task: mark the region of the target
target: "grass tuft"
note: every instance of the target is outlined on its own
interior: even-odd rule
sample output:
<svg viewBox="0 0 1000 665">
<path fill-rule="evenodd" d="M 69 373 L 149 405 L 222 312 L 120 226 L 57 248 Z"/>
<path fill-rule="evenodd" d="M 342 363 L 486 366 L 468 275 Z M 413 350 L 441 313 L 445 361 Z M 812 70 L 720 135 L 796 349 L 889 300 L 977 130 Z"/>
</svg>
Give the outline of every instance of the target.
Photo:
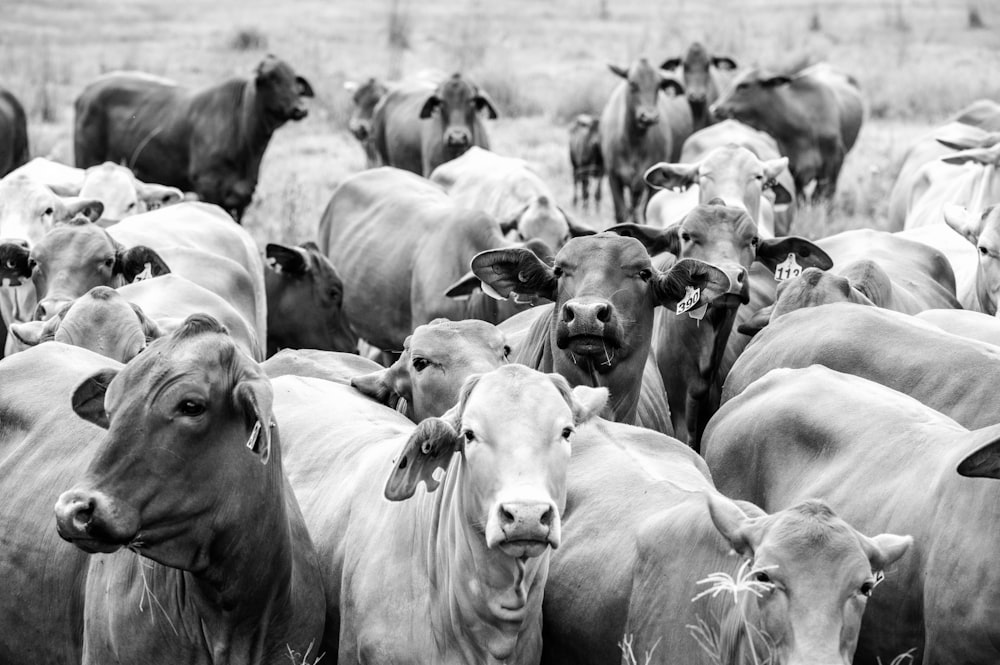
<svg viewBox="0 0 1000 665">
<path fill-rule="evenodd" d="M 323 658 L 325 654 L 320 654 L 311 661 L 309 659 L 309 655 L 314 646 L 314 642 L 310 642 L 305 653 L 301 653 L 292 649 L 290 645 L 286 644 L 287 654 L 292 664 L 293 665 L 317 665 Z"/>
<path fill-rule="evenodd" d="M 268 45 L 268 40 L 266 35 L 259 29 L 255 27 L 241 27 L 229 38 L 228 43 L 229 48 L 236 51 L 249 51 L 266 49 Z"/>
<path fill-rule="evenodd" d="M 633 646 L 634 634 L 624 634 L 621 642 L 617 644 L 622 653 L 626 665 L 650 665 L 652 657 L 660 641 L 659 639 L 654 643 L 652 647 L 644 652 L 643 658 L 643 662 L 640 664 L 633 650 Z"/>
<path fill-rule="evenodd" d="M 917 648 L 914 647 L 905 652 L 899 654 L 890 661 L 889 665 L 912 665 L 915 659 L 913 655 Z M 882 665 L 881 658 L 877 657 L 876 658 L 878 665 Z"/>
</svg>

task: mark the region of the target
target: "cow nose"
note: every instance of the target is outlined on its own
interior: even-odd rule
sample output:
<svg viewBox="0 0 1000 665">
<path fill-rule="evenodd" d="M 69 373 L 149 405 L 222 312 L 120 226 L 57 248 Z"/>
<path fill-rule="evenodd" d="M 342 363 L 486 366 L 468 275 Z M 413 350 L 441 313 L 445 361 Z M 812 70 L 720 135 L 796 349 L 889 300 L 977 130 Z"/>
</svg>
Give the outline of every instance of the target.
<svg viewBox="0 0 1000 665">
<path fill-rule="evenodd" d="M 499 505 L 499 520 L 501 528 L 509 540 L 525 539 L 539 539 L 536 537 L 546 535 L 551 525 L 554 513 L 553 506 L 548 503 L 522 503 L 508 502 Z"/>
<path fill-rule="evenodd" d="M 688 92 L 687 96 L 690 103 L 699 104 L 704 104 L 706 101 L 706 94 L 698 92 Z"/>
<path fill-rule="evenodd" d="M 120 505 L 100 492 L 92 491 L 70 490 L 59 496 L 54 508 L 58 533 L 65 540 L 76 543 L 88 552 L 112 552 L 131 541 L 139 530 L 139 515 L 129 507 Z"/>
<path fill-rule="evenodd" d="M 611 320 L 611 305 L 605 302 L 587 303 L 571 302 L 566 303 L 563 307 L 563 318 L 564 322 L 569 323 L 578 319 L 582 322 L 591 322 L 598 321 L 605 324 Z"/>
<path fill-rule="evenodd" d="M 659 119 L 657 112 L 646 112 L 644 111 L 639 113 L 639 122 L 647 126 L 657 124 Z"/>
<path fill-rule="evenodd" d="M 46 321 L 56 314 L 62 306 L 70 302 L 70 299 L 60 299 L 48 298 L 38 302 L 34 314 L 34 320 L 39 321 Z"/>
<path fill-rule="evenodd" d="M 64 538 L 71 534 L 86 534 L 88 526 L 91 522 L 94 514 L 95 502 L 92 497 L 83 497 L 64 494 L 59 500 L 55 507 L 57 522 L 60 526 L 60 531 L 65 533 Z"/>
<path fill-rule="evenodd" d="M 349 125 L 349 129 L 357 139 L 363 141 L 367 139 L 370 133 L 370 129 L 368 123 L 357 120 L 352 120 Z"/>
<path fill-rule="evenodd" d="M 308 111 L 305 107 L 301 106 L 294 106 L 289 115 L 292 120 L 296 121 L 302 119 L 308 115 Z"/>
<path fill-rule="evenodd" d="M 467 130 L 463 128 L 450 128 L 447 132 L 445 136 L 446 143 L 450 146 L 455 147 L 462 147 L 467 146 L 471 143 L 471 138 Z"/>
</svg>

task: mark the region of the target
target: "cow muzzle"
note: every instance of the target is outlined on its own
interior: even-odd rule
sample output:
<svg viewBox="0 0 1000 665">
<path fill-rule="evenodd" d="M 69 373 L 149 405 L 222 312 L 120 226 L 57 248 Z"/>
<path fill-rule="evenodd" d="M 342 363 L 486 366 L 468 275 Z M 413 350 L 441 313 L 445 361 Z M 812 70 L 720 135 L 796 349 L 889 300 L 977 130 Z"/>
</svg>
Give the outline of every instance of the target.
<svg viewBox="0 0 1000 665">
<path fill-rule="evenodd" d="M 557 325 L 557 348 L 566 349 L 578 355 L 599 357 L 604 356 L 610 366 L 615 351 L 621 346 L 614 306 L 608 300 L 594 300 L 584 301 L 572 300 L 565 303 L 560 310 L 560 319 Z"/>
<path fill-rule="evenodd" d="M 498 503 L 488 521 L 486 530 L 487 546 L 491 548 L 498 548 L 507 555 L 516 558 L 528 558 L 540 556 L 548 547 L 558 548 L 560 541 L 560 523 L 558 510 L 552 502 L 503 502 Z"/>
<path fill-rule="evenodd" d="M 54 506 L 58 533 L 64 539 L 88 553 L 111 553 L 134 541 L 139 529 L 139 518 L 137 512 L 121 505 L 100 492 L 89 492 L 78 490 L 70 490 L 61 495 Z"/>
<path fill-rule="evenodd" d="M 300 120 L 304 118 L 308 115 L 308 110 L 304 106 L 298 105 L 291 109 L 288 116 L 290 120 L 295 121 Z"/>
<path fill-rule="evenodd" d="M 446 145 L 452 148 L 468 148 L 471 144 L 471 135 L 467 128 L 458 128 L 452 127 L 445 132 L 444 139 Z"/>
<path fill-rule="evenodd" d="M 349 123 L 349 130 L 355 137 L 358 141 L 365 141 L 369 138 L 371 131 L 371 127 L 370 122 L 361 120 L 352 119 Z"/>
<path fill-rule="evenodd" d="M 63 307 L 73 302 L 73 298 L 67 298 L 51 297 L 40 300 L 36 306 L 33 319 L 37 321 L 47 321 L 57 314 Z"/>
<path fill-rule="evenodd" d="M 718 296 L 712 300 L 711 304 L 716 307 L 721 307 L 734 308 L 749 302 L 749 278 L 747 269 L 741 266 L 728 266 L 720 268 L 730 280 L 730 290 Z"/>
</svg>

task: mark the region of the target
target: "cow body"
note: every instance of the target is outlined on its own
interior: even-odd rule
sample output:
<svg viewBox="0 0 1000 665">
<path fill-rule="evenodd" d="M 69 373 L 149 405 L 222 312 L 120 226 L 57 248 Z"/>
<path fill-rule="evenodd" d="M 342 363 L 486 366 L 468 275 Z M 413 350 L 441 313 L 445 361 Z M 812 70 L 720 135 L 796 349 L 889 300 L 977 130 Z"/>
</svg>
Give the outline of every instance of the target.
<svg viewBox="0 0 1000 665">
<path fill-rule="evenodd" d="M 473 145 L 489 150 L 489 142 L 486 130 L 478 114 L 482 109 L 491 118 L 496 118 L 497 114 L 492 102 L 477 86 L 456 74 L 437 83 L 421 80 L 408 81 L 400 84 L 385 94 L 374 110 L 372 121 L 372 141 L 381 164 L 407 170 L 420 175 L 429 176 L 437 166 L 460 155 Z"/>
<path fill-rule="evenodd" d="M 580 200 L 585 210 L 589 204 L 591 179 L 594 185 L 594 206 L 599 212 L 601 201 L 601 182 L 604 176 L 604 164 L 601 149 L 601 139 L 599 119 L 587 114 L 579 114 L 570 129 L 570 139 L 569 143 L 570 161 L 573 172 L 573 202 L 575 206 Z"/>
<path fill-rule="evenodd" d="M 29 158 L 29 149 L 26 114 L 23 107 L 17 98 L 8 90 L 0 88 L 0 177 L 4 176 L 21 165 L 27 162 Z"/>
<path fill-rule="evenodd" d="M 239 220 L 251 200 L 257 182 L 260 163 L 273 132 L 289 120 L 300 120 L 308 114 L 300 98 L 314 96 L 310 85 L 286 63 L 270 55 L 259 64 L 252 78 L 241 77 L 193 91 L 171 81 L 135 72 L 115 72 L 104 75 L 86 87 L 75 102 L 74 148 L 76 166 L 87 167 L 109 161 L 127 164 L 139 179 L 195 192 L 201 200 L 221 206 Z"/>
<path fill-rule="evenodd" d="M 988 663 L 1000 658 L 996 607 L 983 599 L 995 597 L 1000 583 L 992 566 L 1000 485 L 995 480 L 962 478 L 966 475 L 996 478 L 996 452 L 1000 429 L 995 426 L 970 432 L 946 416 L 898 392 L 869 381 L 816 366 L 807 369 L 771 371 L 722 408 L 706 432 L 706 458 L 719 488 L 731 497 L 751 500 L 772 511 L 809 497 L 820 497 L 861 531 L 888 530 L 912 534 L 913 544 L 873 595 L 863 621 L 854 664 L 875 665 L 914 649 L 913 663 Z"/>
<path fill-rule="evenodd" d="M 375 107 L 388 92 L 389 88 L 378 79 L 372 77 L 363 83 L 349 81 L 344 84 L 345 89 L 352 94 L 352 112 L 348 124 L 348 129 L 362 145 L 366 158 L 366 167 L 371 168 L 383 165 L 381 161 L 372 139 L 372 120 Z"/>
<path fill-rule="evenodd" d="M 814 198 L 832 199 L 844 157 L 856 141 L 862 123 L 863 109 L 860 91 L 853 79 L 822 63 L 803 70 L 792 76 L 776 76 L 752 69 L 737 76 L 713 107 L 713 113 L 722 118 L 735 118 L 774 137 L 783 155 L 788 157 L 797 192 L 802 192 L 807 184 L 815 180 Z"/>
</svg>

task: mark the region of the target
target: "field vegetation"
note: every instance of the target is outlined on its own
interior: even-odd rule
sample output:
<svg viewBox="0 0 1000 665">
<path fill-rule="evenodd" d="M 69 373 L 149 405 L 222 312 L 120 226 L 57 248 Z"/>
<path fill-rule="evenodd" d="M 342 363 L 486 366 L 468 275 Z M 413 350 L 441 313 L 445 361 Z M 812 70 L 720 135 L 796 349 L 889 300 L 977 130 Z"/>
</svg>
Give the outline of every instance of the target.
<svg viewBox="0 0 1000 665">
<path fill-rule="evenodd" d="M 757 64 L 780 71 L 805 61 L 829 61 L 858 78 L 868 102 L 868 120 L 842 172 L 838 196 L 831 207 L 803 212 L 795 231 L 815 237 L 846 228 L 884 225 L 886 202 L 902 153 L 913 140 L 975 98 L 1000 96 L 1000 5 L 986 0 L 547 0 L 297 0 L 291 3 L 256 0 L 100 0 L 4 0 L 0 32 L 0 84 L 12 90 L 29 109 L 32 154 L 72 162 L 72 102 L 84 85 L 100 73 L 117 69 L 140 69 L 196 87 L 250 71 L 268 51 L 285 58 L 312 83 L 317 95 L 308 118 L 279 129 L 265 156 L 256 198 L 244 221 L 258 240 L 302 241 L 313 237 L 321 213 L 338 181 L 364 167 L 362 149 L 345 130 L 351 104 L 343 82 L 373 75 L 393 79 L 427 69 L 467 72 L 494 96 L 503 117 L 489 126 L 495 151 L 532 160 L 566 206 L 572 198 L 567 141 L 568 123 L 579 112 L 598 113 L 617 79 L 605 67 L 644 55 L 656 61 L 681 53 L 694 38 L 745 65 Z M 577 216 L 596 227 L 611 223 L 610 197 L 600 214 L 577 212 Z"/>
</svg>

